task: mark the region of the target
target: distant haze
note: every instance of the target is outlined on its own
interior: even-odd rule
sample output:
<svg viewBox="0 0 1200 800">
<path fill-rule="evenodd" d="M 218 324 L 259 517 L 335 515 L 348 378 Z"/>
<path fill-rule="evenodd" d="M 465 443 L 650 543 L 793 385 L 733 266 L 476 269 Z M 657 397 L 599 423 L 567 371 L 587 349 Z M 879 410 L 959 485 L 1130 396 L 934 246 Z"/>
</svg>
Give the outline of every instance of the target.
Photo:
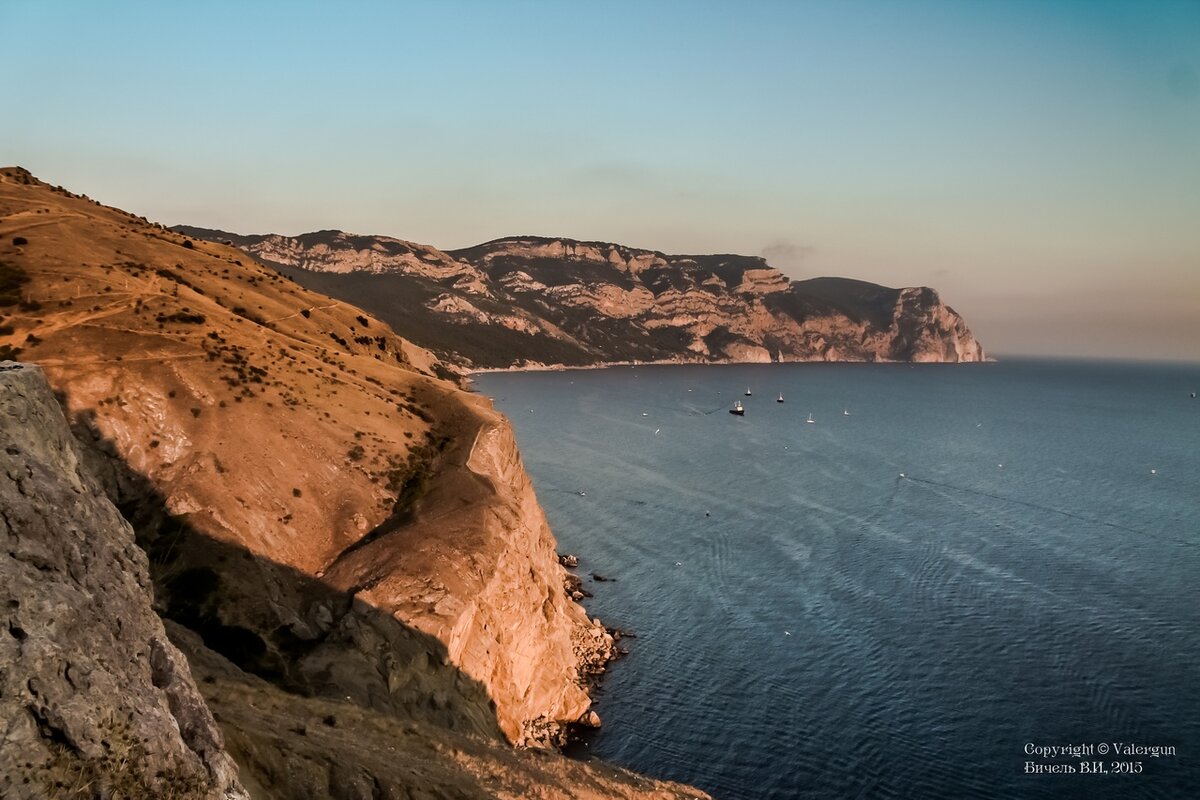
<svg viewBox="0 0 1200 800">
<path fill-rule="evenodd" d="M 760 254 L 794 278 L 841 274 L 894 286 L 932 285 L 962 314 L 991 353 L 1200 359 L 1200 2 L 867 2 L 343 3 L 86 3 L 2 0 L 4 100 L 0 116 L 0 163 L 24 165 L 41 178 L 159 221 L 255 232 L 297 233 L 324 228 L 386 234 L 449 249 L 514 233 L 610 241 L 671 252 Z"/>
</svg>

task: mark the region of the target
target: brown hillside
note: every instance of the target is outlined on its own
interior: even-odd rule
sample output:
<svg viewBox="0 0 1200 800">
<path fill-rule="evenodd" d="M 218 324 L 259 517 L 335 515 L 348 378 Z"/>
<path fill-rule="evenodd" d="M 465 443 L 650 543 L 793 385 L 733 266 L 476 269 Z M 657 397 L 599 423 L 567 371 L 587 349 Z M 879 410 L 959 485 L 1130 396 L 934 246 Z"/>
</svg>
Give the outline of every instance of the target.
<svg viewBox="0 0 1200 800">
<path fill-rule="evenodd" d="M 352 307 L 302 289 L 231 248 L 184 238 L 136 217 L 39 183 L 21 170 L 0 171 L 0 261 L 27 273 L 18 304 L 1 309 L 13 331 L 0 341 L 17 349 L 22 359 L 42 364 L 75 413 L 94 412 L 101 434 L 113 440 L 130 465 L 167 494 L 175 512 L 202 524 L 205 531 L 309 572 L 319 571 L 390 511 L 398 492 L 388 484 L 403 479 L 410 455 L 437 437 L 429 410 L 455 387 L 431 378 L 434 360 Z M 301 495 L 282 497 L 277 490 L 293 477 Z"/>
<path fill-rule="evenodd" d="M 437 360 L 361 310 L 302 288 L 233 247 L 192 239 L 44 183 L 18 168 L 0 169 L 0 356 L 39 362 L 79 431 L 94 443 L 93 459 L 148 554 L 160 610 L 238 667 L 286 691 L 347 702 L 369 713 L 520 743 L 555 742 L 565 725 L 589 714 L 585 675 L 606 659 L 612 639 L 566 596 L 553 540 L 519 459 L 510 427 L 485 401 L 460 390 Z"/>
</svg>

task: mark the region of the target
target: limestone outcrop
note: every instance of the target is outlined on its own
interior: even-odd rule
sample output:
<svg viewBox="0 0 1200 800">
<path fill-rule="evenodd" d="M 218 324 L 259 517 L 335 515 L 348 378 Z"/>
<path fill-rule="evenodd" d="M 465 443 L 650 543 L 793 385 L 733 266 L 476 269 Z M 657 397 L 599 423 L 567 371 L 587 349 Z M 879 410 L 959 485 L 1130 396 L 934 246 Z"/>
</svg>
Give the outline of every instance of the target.
<svg viewBox="0 0 1200 800">
<path fill-rule="evenodd" d="M 710 362 L 811 361 L 982 361 L 986 356 L 962 318 L 929 287 L 895 289 L 850 279 L 822 278 L 792 282 L 761 258 L 732 255 L 672 255 L 607 243 L 536 237 L 511 237 L 448 253 L 400 240 L 327 231 L 297 236 L 243 236 L 180 226 L 177 230 L 203 238 L 230 241 L 304 285 L 366 307 L 410 339 L 465 367 L 504 367 L 543 364 L 585 365 L 629 361 Z"/>
<path fill-rule="evenodd" d="M 589 672 L 598 671 L 614 654 L 612 636 L 564 592 L 565 573 L 558 561 L 554 540 L 522 464 L 510 424 L 482 398 L 459 395 L 447 400 L 462 416 L 453 426 L 464 432 L 442 455 L 441 466 L 412 518 L 340 557 L 326 572 L 323 580 L 333 587 L 363 587 L 358 596 L 372 607 L 385 610 L 446 645 L 446 657 L 467 675 L 488 687 L 502 729 L 509 740 L 526 745 L 564 743 L 563 721 L 586 720 L 591 704 L 585 681 Z"/>
<path fill-rule="evenodd" d="M 0 613 L 0 796 L 15 799 L 98 796 L 202 798 L 247 798 L 220 731 L 193 680 L 187 661 L 171 642 L 152 608 L 152 588 L 146 557 L 134 542 L 134 532 L 89 473 L 55 396 L 40 368 L 0 361 Z"/>
</svg>

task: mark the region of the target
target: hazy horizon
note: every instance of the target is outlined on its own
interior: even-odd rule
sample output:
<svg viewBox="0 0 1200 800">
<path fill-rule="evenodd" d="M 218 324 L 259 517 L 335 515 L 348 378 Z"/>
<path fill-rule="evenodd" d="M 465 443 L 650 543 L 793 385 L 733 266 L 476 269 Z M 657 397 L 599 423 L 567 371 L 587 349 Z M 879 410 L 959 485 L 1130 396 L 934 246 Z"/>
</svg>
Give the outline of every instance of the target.
<svg viewBox="0 0 1200 800">
<path fill-rule="evenodd" d="M 40 178 L 163 223 L 290 234 L 328 228 L 387 235 L 451 250 L 507 235 L 566 236 L 670 252 L 760 254 L 794 280 L 833 274 L 895 286 L 932 285 L 961 314 L 990 353 L 1200 360 L 1200 2 L 840 3 L 615 3 L 597 6 L 533 3 L 204 5 L 50 3 L 15 0 L 0 6 L 0 22 L 12 33 L 0 58 L 9 80 L 6 114 L 0 115 L 0 162 L 25 166 Z"/>
</svg>

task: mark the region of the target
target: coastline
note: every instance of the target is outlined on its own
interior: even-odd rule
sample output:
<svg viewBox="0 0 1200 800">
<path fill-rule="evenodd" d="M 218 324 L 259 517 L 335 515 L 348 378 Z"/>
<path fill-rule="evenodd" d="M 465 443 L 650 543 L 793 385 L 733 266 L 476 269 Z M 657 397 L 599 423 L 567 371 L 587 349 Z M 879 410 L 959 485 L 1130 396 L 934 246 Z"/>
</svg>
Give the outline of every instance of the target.
<svg viewBox="0 0 1200 800">
<path fill-rule="evenodd" d="M 1077 557 L 1094 566 L 1075 587 L 1102 598 L 1107 577 L 1124 579 L 1126 565 L 1104 573 L 1110 554 L 1150 549 L 1141 537 L 1107 526 L 1112 521 L 1152 534 L 1189 514 L 1179 492 L 1195 474 L 1193 450 L 1163 444 L 1193 416 L 1196 369 L 1142 365 L 1117 374 L 1102 363 L 1012 360 L 987 370 L 742 370 L 767 382 L 786 380 L 787 405 L 753 382 L 762 413 L 751 425 L 687 414 L 670 400 L 737 388 L 722 371 L 626 371 L 536 378 L 482 377 L 478 388 L 515 415 L 527 460 L 565 552 L 578 553 L 593 613 L 646 637 L 606 678 L 598 706 L 606 726 L 566 752 L 612 759 L 650 773 L 688 757 L 689 774 L 717 796 L 753 796 L 738 746 L 765 730 L 755 764 L 780 764 L 769 785 L 778 796 L 790 796 L 811 779 L 827 797 L 872 790 L 869 779 L 835 771 L 810 779 L 802 759 L 786 764 L 789 749 L 823 763 L 852 746 L 861 730 L 906 795 L 922 796 L 929 754 L 915 744 L 893 758 L 885 744 L 915 716 L 930 727 L 953 718 L 959 725 L 938 747 L 982 752 L 991 724 L 1021 726 L 1021 696 L 1002 678 L 980 711 L 988 727 L 954 715 L 973 691 L 969 680 L 941 683 L 939 652 L 953 650 L 970 677 L 1000 665 L 1016 672 L 1026 663 L 1022 622 L 1030 604 L 1069 629 L 1073 611 L 1053 600 L 1008 593 L 1023 578 L 1052 589 L 1063 574 L 1039 558 L 1048 539 L 1061 564 Z M 1160 698 L 1155 678 L 1104 641 L 1123 630 L 1117 597 L 1080 637 L 1087 650 L 1057 649 L 1053 633 L 1030 632 L 1039 666 L 1067 659 L 1083 670 L 1098 662 Z M 1160 565 L 1174 581 L 1187 573 L 1177 564 L 1188 543 L 1154 536 L 1157 562 L 1135 568 L 1144 591 L 1157 591 Z M 954 621 L 980 619 L 1001 592 L 1005 604 L 995 613 L 1016 638 L 996 640 L 993 628 L 926 628 L 929 613 Z M 1110 707 L 1062 697 L 1047 679 L 1046 701 L 1125 731 Z M 697 687 L 721 686 L 739 700 L 746 685 L 755 703 L 690 704 Z M 698 499 L 718 492 L 709 480 L 745 465 L 747 474 L 720 500 Z M 723 647 L 731 628 L 762 657 L 761 666 L 747 667 L 740 647 Z M 832 720 L 811 697 L 848 696 L 869 702 L 844 705 Z M 1003 753 L 986 753 L 987 773 L 1007 782 Z M 645 713 L 651 697 L 683 698 L 656 718 Z M 920 580 L 930 560 L 928 541 L 936 543 L 937 579 Z M 817 735 L 789 743 L 793 718 Z M 897 685 L 888 663 L 903 663 L 913 682 Z M 625 582 L 593 585 L 586 578 L 592 568 Z M 573 429 L 583 409 L 600 409 L 598 421 Z M 861 403 L 843 420 L 841 400 L 853 391 Z M 1091 554 L 1072 556 L 1079 541 L 1102 543 Z M 950 485 L 896 481 L 897 471 Z M 1159 705 L 1146 716 L 1172 721 L 1171 705 Z M 949 795 L 963 790 L 952 777 L 937 785 Z M 1126 428 L 1148 433 L 1125 443 L 1119 435 Z M 670 671 L 678 663 L 704 664 L 701 670 Z M 810 397 L 817 425 L 803 424 Z M 875 711 L 885 704 L 901 711 L 881 718 Z M 1100 454 L 1088 442 L 1102 434 Z"/>
<path fill-rule="evenodd" d="M 836 359 L 837 360 L 795 358 L 766 361 L 724 360 L 682 360 L 670 359 L 646 361 L 615 361 L 581 365 L 547 364 L 538 363 L 505 367 L 466 367 L 461 374 L 469 382 L 474 375 L 513 373 L 563 372 L 595 370 L 619 367 L 658 366 L 736 366 L 759 365 L 804 364 L 888 365 L 970 365 L 1000 363 L 997 358 L 989 356 L 979 361 L 915 361 L 886 359 L 870 360 Z"/>
<path fill-rule="evenodd" d="M 951 365 L 995 363 L 995 359 L 990 357 L 978 362 L 916 362 L 893 360 L 848 360 L 800 359 L 773 361 L 697 360 L 615 361 L 584 365 L 542 364 L 471 369 L 462 374 L 464 390 L 486 400 L 515 435 L 511 420 L 495 406 L 496 398 L 480 393 L 475 386 L 474 376 L 491 374 L 593 371 L 614 368 L 648 366 L 725 366 L 790 364 L 903 365 L 928 364 Z M 592 616 L 584 604 L 585 597 L 574 597 L 571 591 L 579 589 L 580 579 L 564 559 L 568 554 L 559 555 L 556 549 L 556 558 L 564 575 L 564 590 L 570 603 L 585 611 L 592 626 L 604 632 L 604 645 L 595 644 L 579 654 L 579 677 L 589 697 L 593 688 L 600 688 L 613 664 L 629 652 L 615 644 L 627 633 L 621 629 L 607 626 L 598 616 Z M 572 757 L 580 757 L 584 754 L 578 748 L 581 742 L 586 748 L 586 743 L 601 727 L 599 715 L 590 708 L 578 720 L 564 724 L 552 737 L 555 750 Z M 480 428 L 470 449 L 473 453 L 479 440 Z M 552 529 L 549 534 L 556 548 L 559 544 Z M 534 498 L 540 510 L 542 501 Z"/>
</svg>

